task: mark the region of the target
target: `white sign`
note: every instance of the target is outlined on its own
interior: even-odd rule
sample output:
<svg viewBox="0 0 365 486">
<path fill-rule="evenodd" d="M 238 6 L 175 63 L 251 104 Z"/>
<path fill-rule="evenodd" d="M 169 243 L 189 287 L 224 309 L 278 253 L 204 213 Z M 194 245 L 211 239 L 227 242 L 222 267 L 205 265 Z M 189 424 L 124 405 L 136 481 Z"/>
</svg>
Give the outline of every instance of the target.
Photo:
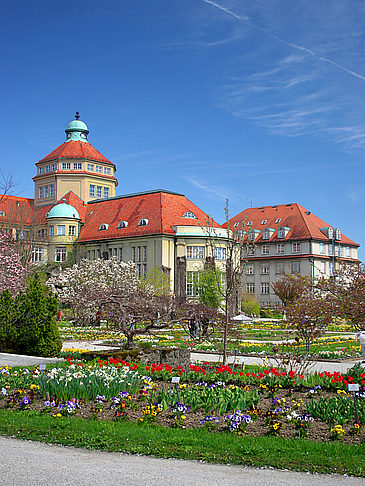
<svg viewBox="0 0 365 486">
<path fill-rule="evenodd" d="M 171 382 L 176 384 L 180 382 L 180 377 L 176 376 L 174 378 L 173 376 Z"/>
<path fill-rule="evenodd" d="M 359 384 L 348 384 L 348 391 L 352 392 L 356 392 L 359 391 Z"/>
<path fill-rule="evenodd" d="M 41 371 L 47 370 L 46 369 L 46 365 L 45 364 L 41 364 L 39 367 Z"/>
</svg>

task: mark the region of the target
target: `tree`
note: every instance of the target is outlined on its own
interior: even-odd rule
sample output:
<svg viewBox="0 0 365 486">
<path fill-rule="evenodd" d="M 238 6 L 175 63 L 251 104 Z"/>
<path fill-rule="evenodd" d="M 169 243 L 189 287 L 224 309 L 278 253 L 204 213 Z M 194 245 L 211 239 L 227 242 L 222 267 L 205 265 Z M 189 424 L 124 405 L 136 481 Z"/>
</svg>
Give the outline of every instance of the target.
<svg viewBox="0 0 365 486">
<path fill-rule="evenodd" d="M 152 288 L 157 295 L 169 295 L 171 291 L 170 290 L 170 279 L 169 275 L 164 272 L 157 267 L 150 271 L 146 273 L 145 277 L 141 280 L 141 284 L 142 288 Z"/>
<path fill-rule="evenodd" d="M 58 305 L 57 299 L 41 282 L 39 277 L 36 273 L 30 280 L 25 292 L 19 292 L 14 299 L 8 290 L 4 291 L 0 297 L 0 349 L 23 354 L 39 356 L 52 356 L 58 353 L 62 347 L 62 343 L 55 318 L 57 313 Z"/>
<path fill-rule="evenodd" d="M 271 287 L 275 295 L 279 297 L 282 302 L 284 307 L 296 301 L 307 291 L 308 287 L 312 286 L 312 278 L 298 274 L 290 274 L 284 273 L 281 279 L 276 282 L 271 284 Z"/>
<path fill-rule="evenodd" d="M 339 270 L 329 279 L 321 278 L 316 285 L 319 291 L 323 293 L 328 301 L 332 304 L 334 311 L 334 315 L 345 319 L 349 321 L 355 330 L 365 329 L 365 275 L 361 268 L 343 264 L 342 268 Z"/>
<path fill-rule="evenodd" d="M 237 312 L 240 307 L 239 303 L 239 299 L 243 273 L 246 265 L 248 249 L 254 244 L 249 242 L 249 237 L 252 231 L 251 227 L 246 231 L 246 222 L 242 221 L 235 225 L 235 232 L 231 230 L 230 224 L 228 199 L 226 199 L 225 214 L 226 221 L 224 226 L 226 231 L 225 244 L 225 258 L 219 261 L 219 266 L 215 260 L 216 249 L 220 247 L 221 240 L 218 236 L 210 218 L 207 218 L 208 238 L 208 243 L 211 249 L 212 261 L 211 268 L 214 273 L 218 292 L 220 299 L 220 309 L 224 312 L 223 329 L 223 364 L 226 364 L 227 356 L 228 332 L 229 332 L 231 319 Z"/>
<path fill-rule="evenodd" d="M 223 272 L 219 269 L 212 269 L 210 265 L 204 269 L 194 273 L 194 288 L 196 289 L 198 296 L 198 302 L 206 306 L 214 309 L 218 309 L 221 305 L 222 296 L 221 295 L 218 282 L 222 282 L 224 276 Z"/>
<path fill-rule="evenodd" d="M 98 259 L 93 261 L 84 259 L 70 268 L 61 270 L 47 281 L 47 285 L 57 294 L 62 304 L 71 306 L 73 313 L 73 318 L 80 324 L 87 325 L 95 321 L 96 312 L 100 309 L 100 303 L 106 294 L 110 295 L 114 294 L 118 295 L 123 294 L 129 296 L 135 291 L 140 284 L 140 279 L 138 278 L 136 265 L 132 262 L 126 263 L 120 262 L 114 257 L 109 260 Z"/>
<path fill-rule="evenodd" d="M 9 235 L 0 233 L 0 293 L 8 289 L 11 295 L 15 295 L 24 288 L 26 275 L 26 271 L 21 262 L 18 254 L 15 249 L 15 244 L 13 238 Z"/>
</svg>

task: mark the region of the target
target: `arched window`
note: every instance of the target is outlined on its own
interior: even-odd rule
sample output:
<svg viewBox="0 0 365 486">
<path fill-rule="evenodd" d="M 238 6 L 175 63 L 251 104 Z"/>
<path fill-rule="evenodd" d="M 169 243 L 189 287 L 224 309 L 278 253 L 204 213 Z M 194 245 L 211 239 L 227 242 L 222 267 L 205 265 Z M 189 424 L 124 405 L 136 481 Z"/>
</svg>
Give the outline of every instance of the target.
<svg viewBox="0 0 365 486">
<path fill-rule="evenodd" d="M 138 225 L 139 226 L 147 226 L 148 222 L 148 219 L 143 218 L 139 220 Z"/>
<path fill-rule="evenodd" d="M 120 229 L 122 229 L 127 228 L 128 224 L 128 222 L 126 221 L 120 221 L 118 224 L 117 228 Z"/>
<path fill-rule="evenodd" d="M 185 212 L 183 216 L 184 218 L 197 219 L 197 218 L 193 212 L 189 211 Z"/>
</svg>

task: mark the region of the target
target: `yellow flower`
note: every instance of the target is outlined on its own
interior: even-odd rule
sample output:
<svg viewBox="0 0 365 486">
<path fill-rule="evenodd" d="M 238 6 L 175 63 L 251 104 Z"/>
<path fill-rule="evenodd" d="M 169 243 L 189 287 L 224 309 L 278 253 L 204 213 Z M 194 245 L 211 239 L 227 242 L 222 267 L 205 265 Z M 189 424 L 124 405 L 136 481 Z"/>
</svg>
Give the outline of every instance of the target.
<svg viewBox="0 0 365 486">
<path fill-rule="evenodd" d="M 185 420 L 186 418 L 185 414 L 184 416 L 183 414 L 181 417 L 182 420 Z"/>
</svg>

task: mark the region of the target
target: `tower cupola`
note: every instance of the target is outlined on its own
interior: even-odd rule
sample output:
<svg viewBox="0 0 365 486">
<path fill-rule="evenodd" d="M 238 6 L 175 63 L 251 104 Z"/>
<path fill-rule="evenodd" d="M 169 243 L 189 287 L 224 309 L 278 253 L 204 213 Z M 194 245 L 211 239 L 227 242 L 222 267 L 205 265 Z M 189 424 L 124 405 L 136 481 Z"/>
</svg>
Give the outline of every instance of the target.
<svg viewBox="0 0 365 486">
<path fill-rule="evenodd" d="M 83 142 L 88 143 L 88 137 L 89 131 L 87 126 L 84 122 L 79 119 L 79 112 L 76 112 L 75 119 L 70 122 L 65 130 L 66 134 L 66 142 L 72 141 L 79 141 Z"/>
</svg>

